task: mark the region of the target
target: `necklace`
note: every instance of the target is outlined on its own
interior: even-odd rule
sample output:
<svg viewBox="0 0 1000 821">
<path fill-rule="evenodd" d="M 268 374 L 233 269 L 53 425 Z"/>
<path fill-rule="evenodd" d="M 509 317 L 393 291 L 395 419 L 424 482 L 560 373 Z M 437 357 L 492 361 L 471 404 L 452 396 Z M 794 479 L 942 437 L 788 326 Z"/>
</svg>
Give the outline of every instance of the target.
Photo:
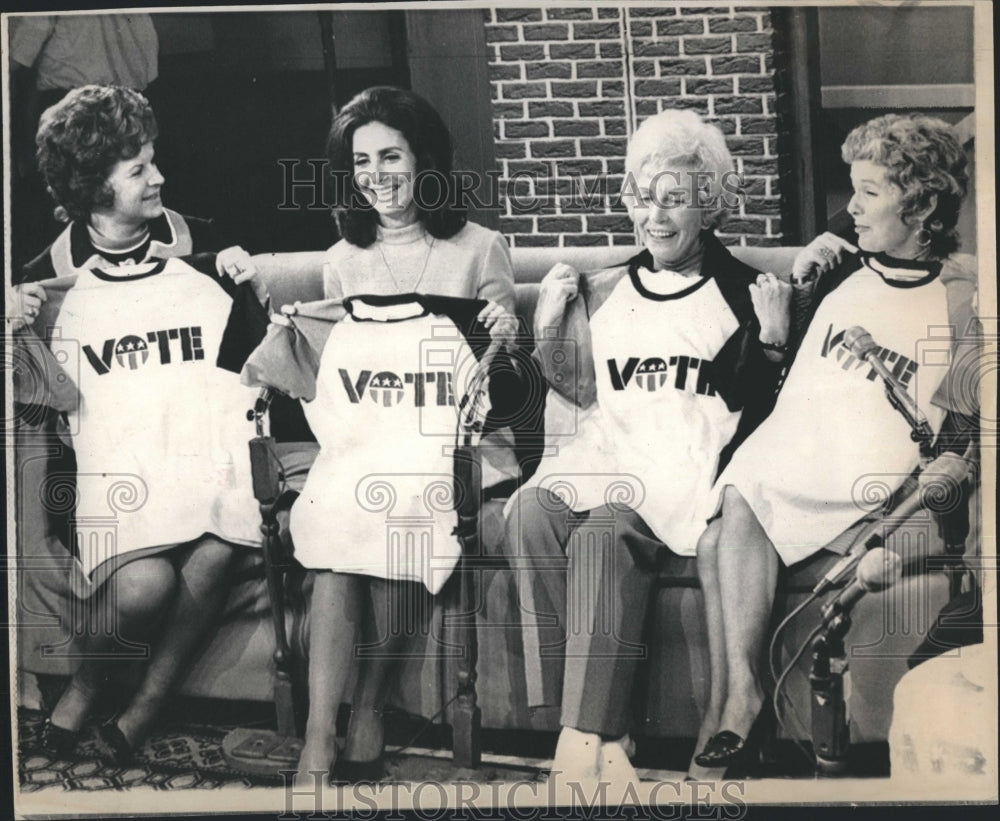
<svg viewBox="0 0 1000 821">
<path fill-rule="evenodd" d="M 384 243 L 379 242 L 379 249 L 381 257 L 386 269 L 396 288 L 396 293 L 416 292 L 419 284 L 424 276 L 435 241 L 435 237 L 431 237 L 419 274 L 413 284 L 408 291 L 404 291 L 399 282 L 385 254 L 384 247 Z"/>
</svg>

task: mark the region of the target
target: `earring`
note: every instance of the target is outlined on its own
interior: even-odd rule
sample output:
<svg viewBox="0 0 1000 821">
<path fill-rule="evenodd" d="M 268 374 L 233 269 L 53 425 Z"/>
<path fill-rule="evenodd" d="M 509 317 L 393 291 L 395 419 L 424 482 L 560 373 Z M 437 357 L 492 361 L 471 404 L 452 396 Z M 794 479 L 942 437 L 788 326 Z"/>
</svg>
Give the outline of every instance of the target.
<svg viewBox="0 0 1000 821">
<path fill-rule="evenodd" d="M 922 227 L 915 233 L 915 238 L 918 245 L 925 248 L 931 244 L 932 238 L 931 232 L 926 227 Z"/>
</svg>

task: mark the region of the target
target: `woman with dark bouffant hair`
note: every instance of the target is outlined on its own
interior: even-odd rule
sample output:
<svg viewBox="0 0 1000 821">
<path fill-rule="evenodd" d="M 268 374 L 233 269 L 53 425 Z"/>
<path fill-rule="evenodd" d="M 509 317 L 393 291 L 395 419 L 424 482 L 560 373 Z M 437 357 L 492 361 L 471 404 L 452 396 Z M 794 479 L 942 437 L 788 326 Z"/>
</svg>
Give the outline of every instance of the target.
<svg viewBox="0 0 1000 821">
<path fill-rule="evenodd" d="M 791 276 L 804 281 L 817 275 L 815 307 L 773 412 L 741 447 L 715 484 L 715 513 L 697 546 L 699 574 L 706 603 L 712 666 L 712 694 L 701 732 L 691 774 L 709 778 L 704 769 L 733 771 L 751 751 L 752 727 L 762 728 L 766 690 L 759 669 L 775 594 L 779 563 L 790 565 L 812 556 L 867 513 L 868 507 L 858 490 L 859 478 L 875 475 L 901 483 L 918 465 L 921 455 L 905 418 L 887 403 L 883 384 L 869 363 L 845 349 L 841 342 L 863 327 L 878 346 L 875 353 L 911 393 L 934 431 L 936 459 L 921 472 L 924 478 L 965 476 L 963 456 L 975 433 L 979 403 L 965 367 L 973 363 L 953 346 L 974 328 L 976 276 L 973 258 L 958 254 L 957 220 L 968 183 L 966 154 L 952 126 L 928 116 L 888 114 L 856 127 L 842 146 L 842 159 L 849 164 L 853 194 L 847 209 L 855 223 L 857 246 L 826 232 L 798 253 Z M 953 355 L 916 356 L 921 344 L 951 327 Z"/>
<path fill-rule="evenodd" d="M 400 132 L 415 159 L 415 177 L 420 177 L 419 183 L 428 187 L 413 202 L 413 212 L 431 236 L 440 239 L 451 239 L 467 225 L 466 207 L 455 199 L 452 172 L 453 147 L 450 133 L 437 111 L 425 100 L 412 92 L 392 87 L 374 87 L 359 94 L 336 116 L 328 140 L 328 151 L 333 170 L 348 187 L 349 199 L 339 204 L 335 212 L 342 237 L 357 247 L 368 248 L 376 241 L 381 220 L 380 212 L 371 198 L 370 180 L 355 174 L 353 137 L 357 128 L 372 123 L 377 123 Z M 401 167 L 387 169 L 399 173 L 409 170 Z"/>
<path fill-rule="evenodd" d="M 88 85 L 73 90 L 42 114 L 36 137 L 38 167 L 54 203 L 56 219 L 69 224 L 56 240 L 19 272 L 14 281 L 22 284 L 15 289 L 24 323 L 32 324 L 46 295 L 42 280 L 74 274 L 82 269 L 103 268 L 200 253 L 218 253 L 217 269 L 232 276 L 238 282 L 253 280 L 256 272 L 247 252 L 237 246 L 226 247 L 211 221 L 182 215 L 165 207 L 160 196 L 165 180 L 155 162 L 154 143 L 159 133 L 156 117 L 146 98 L 138 91 L 116 86 Z"/>
<path fill-rule="evenodd" d="M 328 144 L 334 174 L 343 189 L 334 212 L 343 238 L 329 250 L 323 277 L 325 297 L 431 295 L 487 301 L 477 316 L 494 339 L 512 345 L 516 331 L 512 266 L 508 245 L 499 233 L 467 221 L 464 205 L 454 199 L 451 137 L 439 114 L 426 100 L 408 90 L 376 86 L 357 95 L 334 118 Z M 316 573 L 311 608 L 309 692 L 310 704 L 304 745 L 298 767 L 300 776 L 332 768 L 336 778 L 349 781 L 377 780 L 382 772 L 383 732 L 381 711 L 390 681 L 390 668 L 414 622 L 431 609 L 419 583 L 378 571 L 366 576 L 348 569 L 320 493 L 313 499 L 309 484 L 292 511 L 291 527 L 300 561 Z M 377 656 L 362 659 L 345 749 L 338 757 L 334 724 L 360 641 L 383 641 Z M 388 614 L 389 625 L 374 625 Z M 309 480 L 319 483 L 315 467 Z"/>
<path fill-rule="evenodd" d="M 358 293 L 386 295 L 411 292 L 484 299 L 492 303 L 483 319 L 493 329 L 496 317 L 514 310 L 513 278 L 509 250 L 502 234 L 468 222 L 464 203 L 458 202 L 452 172 L 452 139 L 437 110 L 415 93 L 392 87 L 374 87 L 359 94 L 346 105 L 334 120 L 327 145 L 333 172 L 344 189 L 334 211 L 343 239 L 331 248 L 324 272 L 325 297 L 332 298 Z"/>
</svg>

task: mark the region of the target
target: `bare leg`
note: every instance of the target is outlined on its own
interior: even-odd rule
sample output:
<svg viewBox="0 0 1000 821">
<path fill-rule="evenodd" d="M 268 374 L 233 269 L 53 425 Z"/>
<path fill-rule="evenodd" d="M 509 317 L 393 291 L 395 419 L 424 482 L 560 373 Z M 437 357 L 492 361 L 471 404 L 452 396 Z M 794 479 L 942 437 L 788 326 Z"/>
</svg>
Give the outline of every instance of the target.
<svg viewBox="0 0 1000 821">
<path fill-rule="evenodd" d="M 117 726 L 133 747 L 144 738 L 150 725 L 196 649 L 224 608 L 230 580 L 230 568 L 236 551 L 232 546 L 209 536 L 177 556 L 178 580 L 177 593 L 169 610 L 140 686 L 126 709 L 117 719 Z"/>
<path fill-rule="evenodd" d="M 351 718 L 343 755 L 345 761 L 368 762 L 378 758 L 384 748 L 383 708 L 393 682 L 392 676 L 408 643 L 429 624 L 434 601 L 423 586 L 417 582 L 395 581 L 373 578 L 369 581 L 370 609 L 363 621 L 365 649 L 352 702 Z"/>
<path fill-rule="evenodd" d="M 53 724 L 64 729 L 77 730 L 82 726 L 105 681 L 117 637 L 136 644 L 147 641 L 157 621 L 163 616 L 176 592 L 177 576 L 172 563 L 166 557 L 155 556 L 128 563 L 113 573 L 88 607 L 88 615 L 93 619 L 110 618 L 115 619 L 114 630 L 104 629 L 105 625 L 91 625 L 93 631 L 83 644 L 84 659 L 49 717 Z"/>
<path fill-rule="evenodd" d="M 704 598 L 710 667 L 710 688 L 709 699 L 695 746 L 695 754 L 701 751 L 712 736 L 719 731 L 722 712 L 726 700 L 727 664 L 722 594 L 720 590 L 718 561 L 719 539 L 721 528 L 721 519 L 717 518 L 711 522 L 699 540 L 697 548 L 697 561 L 699 580 Z M 705 768 L 698 765 L 692 760 L 689 766 L 688 775 L 698 780 L 717 780 L 724 772 L 718 768 Z"/>
<path fill-rule="evenodd" d="M 777 553 L 751 508 L 735 488 L 728 486 L 725 491 L 718 549 L 719 588 L 723 614 L 727 664 L 726 702 L 720 720 L 720 727 L 745 738 L 761 708 L 765 695 L 761 682 L 760 663 L 774 601 L 779 566 Z"/>
<path fill-rule="evenodd" d="M 362 602 L 368 580 L 360 576 L 319 570 L 316 574 L 310 609 L 309 709 L 304 744 L 297 767 L 302 780 L 307 774 L 318 771 L 326 774 L 336 756 L 336 718 L 353 660 L 363 614 Z"/>
</svg>

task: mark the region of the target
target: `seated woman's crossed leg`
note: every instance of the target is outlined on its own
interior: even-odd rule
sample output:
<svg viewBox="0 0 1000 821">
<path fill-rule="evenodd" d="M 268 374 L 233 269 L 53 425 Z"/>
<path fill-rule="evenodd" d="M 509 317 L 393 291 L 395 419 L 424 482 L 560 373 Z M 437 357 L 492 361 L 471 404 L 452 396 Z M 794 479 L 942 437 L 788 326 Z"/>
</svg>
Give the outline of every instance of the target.
<svg viewBox="0 0 1000 821">
<path fill-rule="evenodd" d="M 124 709 L 98 731 L 105 752 L 117 760 L 127 760 L 145 737 L 163 703 L 224 606 L 235 548 L 218 538 L 210 537 L 151 556 L 131 560 L 115 570 L 84 607 L 87 632 L 82 649 L 84 658 L 50 716 L 47 731 L 51 746 L 59 746 L 55 737 L 64 736 L 63 748 L 75 740 L 110 672 L 116 652 L 121 653 L 121 643 L 148 646 L 148 661 L 139 686 Z"/>
</svg>

